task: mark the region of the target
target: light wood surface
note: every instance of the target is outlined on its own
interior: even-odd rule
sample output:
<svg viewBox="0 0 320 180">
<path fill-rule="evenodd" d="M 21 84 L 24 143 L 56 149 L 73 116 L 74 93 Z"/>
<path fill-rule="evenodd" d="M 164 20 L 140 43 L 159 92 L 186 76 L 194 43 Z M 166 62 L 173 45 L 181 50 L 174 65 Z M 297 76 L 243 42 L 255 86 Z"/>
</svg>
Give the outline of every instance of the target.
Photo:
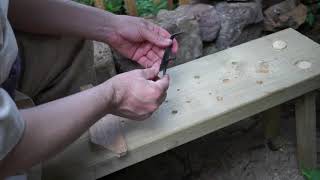
<svg viewBox="0 0 320 180">
<path fill-rule="evenodd" d="M 121 126 L 121 122 L 120 120 L 115 118 L 109 117 L 107 116 L 113 116 L 111 115 L 106 115 L 106 116 L 102 118 L 93 125 L 90 127 L 89 132 L 90 138 L 90 142 L 93 143 L 93 147 L 92 148 L 105 148 L 116 154 L 119 158 L 127 153 L 127 148 L 126 141 L 122 132 Z M 88 84 L 80 87 L 80 91 L 83 91 L 92 88 L 93 86 L 92 84 Z M 96 147 L 94 145 L 98 145 Z"/>
<path fill-rule="evenodd" d="M 99 178 L 118 170 L 136 163 L 195 139 L 275 106 L 319 88 L 320 82 L 320 46 L 291 28 L 271 35 L 196 60 L 167 70 L 171 78 L 171 83 L 168 93 L 167 100 L 151 118 L 142 122 L 137 122 L 113 116 L 113 118 L 123 121 L 123 130 L 128 146 L 128 154 L 120 159 L 108 151 L 92 149 L 89 143 L 89 136 L 85 134 L 63 152 L 46 163 L 43 171 L 44 179 L 80 179 L 87 176 Z M 287 44 L 287 48 L 280 50 L 273 49 L 272 43 L 277 40 L 284 40 Z M 311 63 L 310 67 L 303 62 Z"/>
<path fill-rule="evenodd" d="M 94 124 L 89 130 L 90 138 L 91 142 L 102 147 L 107 149 L 115 153 L 118 157 L 124 156 L 127 152 L 127 146 L 126 141 L 122 132 L 120 120 L 115 118 L 109 117 L 108 116 L 113 116 L 111 115 L 104 117 Z"/>
</svg>

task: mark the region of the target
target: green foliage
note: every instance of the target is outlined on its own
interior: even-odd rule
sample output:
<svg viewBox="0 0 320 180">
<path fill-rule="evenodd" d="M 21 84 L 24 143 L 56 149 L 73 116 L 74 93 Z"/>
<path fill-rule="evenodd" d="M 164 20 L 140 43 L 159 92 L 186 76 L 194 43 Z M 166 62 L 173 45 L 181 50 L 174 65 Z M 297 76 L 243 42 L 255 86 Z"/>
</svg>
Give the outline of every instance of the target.
<svg viewBox="0 0 320 180">
<path fill-rule="evenodd" d="M 168 7 L 168 5 L 167 0 L 160 0 L 159 3 L 155 3 L 154 0 L 136 0 L 136 5 L 138 13 L 139 16 L 143 16 L 156 15 L 160 9 L 167 9 Z M 118 14 L 122 14 L 126 13 L 123 11 L 125 10 L 124 5 L 124 0 L 103 0 L 104 6 L 107 11 Z M 74 0 L 74 1 L 91 6 L 94 6 L 94 0 Z M 174 1 L 174 5 L 176 8 L 177 4 L 177 1 Z"/>
<path fill-rule="evenodd" d="M 311 8 L 308 6 L 308 10 L 306 19 L 306 23 L 311 26 L 313 26 L 313 25 L 315 22 L 315 16 L 312 12 Z"/>
<path fill-rule="evenodd" d="M 141 16 L 143 16 L 156 15 L 160 9 L 166 9 L 168 7 L 167 0 L 162 0 L 157 4 L 152 0 L 136 0 L 137 6 L 138 15 Z"/>
<path fill-rule="evenodd" d="M 106 10 L 113 13 L 122 14 L 124 10 L 124 1 L 122 0 L 104 0 L 104 5 Z"/>
<path fill-rule="evenodd" d="M 308 9 L 307 14 L 306 21 L 305 21 L 308 25 L 313 26 L 316 20 L 316 16 L 315 13 L 318 13 L 320 9 L 320 0 L 309 0 L 309 5 L 307 7 Z M 315 9 L 312 9 L 312 6 L 315 3 L 318 5 L 313 7 L 315 7 Z"/>
<path fill-rule="evenodd" d="M 80 3 L 83 4 L 91 6 L 95 5 L 94 4 L 94 0 L 75 0 L 75 1 Z"/>
<path fill-rule="evenodd" d="M 306 180 L 320 180 L 320 170 L 308 170 L 304 169 L 303 168 L 302 173 Z"/>
</svg>

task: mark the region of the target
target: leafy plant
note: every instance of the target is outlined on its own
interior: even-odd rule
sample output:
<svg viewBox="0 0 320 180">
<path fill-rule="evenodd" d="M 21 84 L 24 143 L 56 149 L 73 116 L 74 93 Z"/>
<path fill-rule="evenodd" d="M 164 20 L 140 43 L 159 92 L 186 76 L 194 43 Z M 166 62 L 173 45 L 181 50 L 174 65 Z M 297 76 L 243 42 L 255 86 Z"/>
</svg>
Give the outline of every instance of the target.
<svg viewBox="0 0 320 180">
<path fill-rule="evenodd" d="M 315 16 L 312 11 L 310 7 L 311 6 L 308 6 L 308 10 L 306 19 L 306 23 L 311 26 L 315 23 Z"/>
<path fill-rule="evenodd" d="M 91 6 L 95 5 L 94 4 L 94 0 L 75 0 L 75 1 L 80 3 L 83 4 Z"/>
<path fill-rule="evenodd" d="M 319 12 L 320 6 L 320 0 L 309 0 L 307 8 L 308 8 L 306 20 L 306 23 L 311 26 L 313 26 L 316 20 L 316 18 L 315 13 Z M 312 5 L 314 4 L 317 4 L 317 6 L 314 6 L 317 8 L 314 10 L 312 9 Z"/>
<path fill-rule="evenodd" d="M 104 0 L 104 5 L 106 10 L 111 12 L 113 13 L 122 14 L 124 11 L 124 1 L 122 0 Z"/>
<path fill-rule="evenodd" d="M 307 179 L 305 180 L 319 180 L 320 178 L 320 170 L 311 170 L 303 169 L 302 172 L 303 176 Z"/>
<path fill-rule="evenodd" d="M 140 16 L 144 16 L 155 15 L 157 14 L 159 10 L 168 8 L 168 1 L 166 0 L 136 0 L 136 5 L 139 17 Z M 104 6 L 107 11 L 118 14 L 124 14 L 125 12 L 124 4 L 124 0 L 103 0 Z M 91 6 L 94 6 L 94 0 L 74 0 L 74 1 Z M 178 2 L 179 1 L 175 0 L 174 3 L 174 7 L 176 7 Z"/>
<path fill-rule="evenodd" d="M 153 15 L 157 14 L 160 9 L 166 9 L 168 6 L 167 0 L 160 0 L 159 3 L 154 2 L 156 1 L 150 0 L 136 0 L 137 6 L 138 15 L 141 16 L 146 16 Z"/>
</svg>

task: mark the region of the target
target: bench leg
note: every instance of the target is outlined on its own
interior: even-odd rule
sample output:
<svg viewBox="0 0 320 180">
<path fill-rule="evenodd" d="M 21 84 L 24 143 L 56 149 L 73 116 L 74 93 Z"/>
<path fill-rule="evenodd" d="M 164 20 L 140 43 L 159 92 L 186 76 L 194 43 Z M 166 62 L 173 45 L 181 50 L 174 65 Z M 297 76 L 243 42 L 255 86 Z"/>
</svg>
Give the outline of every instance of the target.
<svg viewBox="0 0 320 180">
<path fill-rule="evenodd" d="M 317 157 L 316 146 L 316 105 L 315 103 L 316 95 L 314 91 L 303 96 L 298 99 L 295 106 L 296 122 L 297 147 L 298 162 L 300 168 L 304 168 L 311 169 L 316 168 Z"/>
<path fill-rule="evenodd" d="M 281 105 L 274 107 L 263 112 L 262 115 L 262 119 L 264 123 L 264 135 L 268 145 L 271 150 L 278 150 L 283 146 L 283 142 L 280 136 L 280 125 L 281 117 L 280 119 L 281 113 Z"/>
</svg>

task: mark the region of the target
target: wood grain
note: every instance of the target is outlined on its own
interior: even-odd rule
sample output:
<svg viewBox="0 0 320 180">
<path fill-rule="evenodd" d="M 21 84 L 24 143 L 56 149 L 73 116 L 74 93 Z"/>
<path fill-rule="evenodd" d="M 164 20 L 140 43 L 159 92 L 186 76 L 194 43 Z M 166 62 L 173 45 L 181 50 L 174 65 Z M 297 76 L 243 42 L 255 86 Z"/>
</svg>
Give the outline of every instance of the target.
<svg viewBox="0 0 320 180">
<path fill-rule="evenodd" d="M 116 117 L 111 117 L 114 115 L 108 115 L 101 119 L 92 126 L 89 130 L 90 138 L 91 142 L 97 145 L 99 145 L 111 151 L 120 157 L 126 154 L 127 152 L 127 145 L 121 129 L 120 120 L 120 118 Z"/>
</svg>

